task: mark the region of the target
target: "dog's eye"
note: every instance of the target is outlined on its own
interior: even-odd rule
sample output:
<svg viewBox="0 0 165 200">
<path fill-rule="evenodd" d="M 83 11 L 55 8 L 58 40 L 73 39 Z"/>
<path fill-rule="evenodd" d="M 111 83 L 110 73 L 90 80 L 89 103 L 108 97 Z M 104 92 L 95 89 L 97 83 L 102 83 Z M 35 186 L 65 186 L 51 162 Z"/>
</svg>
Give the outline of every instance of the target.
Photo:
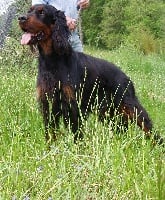
<svg viewBox="0 0 165 200">
<path fill-rule="evenodd" d="M 39 14 L 42 15 L 46 14 L 45 13 L 44 10 L 39 10 Z"/>
</svg>

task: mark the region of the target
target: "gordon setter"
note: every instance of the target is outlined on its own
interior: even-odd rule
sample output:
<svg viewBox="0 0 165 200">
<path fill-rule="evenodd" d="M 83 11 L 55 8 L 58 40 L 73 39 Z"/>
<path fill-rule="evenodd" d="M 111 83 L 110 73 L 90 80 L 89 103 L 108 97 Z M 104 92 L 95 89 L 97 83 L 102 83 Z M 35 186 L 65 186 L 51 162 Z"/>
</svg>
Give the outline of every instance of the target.
<svg viewBox="0 0 165 200">
<path fill-rule="evenodd" d="M 39 4 L 31 7 L 27 14 L 24 16 L 19 17 L 19 24 L 24 33 L 20 42 L 24 45 L 37 46 L 39 53 L 39 59 L 37 83 L 37 97 L 41 107 L 46 133 L 46 140 L 50 141 L 52 137 L 55 139 L 57 135 L 55 133 L 59 126 L 60 118 L 62 117 L 66 125 L 70 125 L 75 140 L 82 135 L 81 127 L 82 123 L 82 119 L 86 119 L 89 113 L 95 108 L 98 110 L 98 117 L 102 120 L 108 116 L 112 121 L 115 116 L 120 116 L 119 125 L 123 125 L 127 129 L 129 121 L 134 122 L 144 131 L 146 136 L 150 138 L 152 131 L 152 123 L 146 111 L 140 103 L 136 96 L 133 84 L 129 77 L 121 71 L 118 67 L 111 63 L 73 50 L 69 42 L 70 32 L 67 26 L 65 16 L 63 12 L 58 10 L 50 5 L 45 5 Z"/>
</svg>

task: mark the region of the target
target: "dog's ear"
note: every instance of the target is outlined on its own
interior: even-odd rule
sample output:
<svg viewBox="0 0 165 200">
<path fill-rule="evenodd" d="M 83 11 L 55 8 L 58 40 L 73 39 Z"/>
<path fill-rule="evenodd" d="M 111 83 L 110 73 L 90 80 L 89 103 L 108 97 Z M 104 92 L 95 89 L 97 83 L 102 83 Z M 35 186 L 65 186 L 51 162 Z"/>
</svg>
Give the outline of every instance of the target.
<svg viewBox="0 0 165 200">
<path fill-rule="evenodd" d="M 57 54 L 61 55 L 65 54 L 69 54 L 71 50 L 71 46 L 69 42 L 69 38 L 71 33 L 70 32 L 66 22 L 66 18 L 63 12 L 58 10 L 54 13 L 54 23 L 52 36 L 53 40 L 53 45 L 55 50 Z"/>
</svg>

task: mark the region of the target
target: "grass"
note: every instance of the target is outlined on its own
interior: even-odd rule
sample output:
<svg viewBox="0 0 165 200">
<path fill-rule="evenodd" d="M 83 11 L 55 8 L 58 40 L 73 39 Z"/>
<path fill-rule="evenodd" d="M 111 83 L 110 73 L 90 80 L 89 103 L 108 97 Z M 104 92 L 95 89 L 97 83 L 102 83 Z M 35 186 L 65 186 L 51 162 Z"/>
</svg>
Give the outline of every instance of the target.
<svg viewBox="0 0 165 200">
<path fill-rule="evenodd" d="M 42 119 L 37 107 L 35 96 L 35 85 L 37 60 L 34 56 L 30 55 L 27 49 L 21 47 L 17 41 L 10 39 L 7 44 L 4 50 L 0 52 L 0 136 L 0 200 L 13 199 L 39 200 L 61 199 L 86 200 L 105 199 L 122 200 L 129 199 L 133 200 L 138 199 L 146 199 L 161 200 L 165 199 L 165 160 L 163 147 L 158 146 L 152 147 L 151 142 L 144 139 L 143 133 L 135 126 L 131 125 L 126 133 L 122 135 L 112 132 L 110 125 L 100 123 L 95 114 L 91 115 L 87 122 L 84 125 L 84 140 L 76 145 L 73 142 L 73 136 L 71 132 L 65 129 L 62 122 L 56 143 L 52 145 L 51 149 L 48 151 L 45 143 Z M 118 50 L 111 52 L 86 47 L 85 51 L 90 54 L 100 57 L 113 62 L 120 66 L 131 78 L 134 81 L 137 93 L 144 106 L 148 111 L 155 125 L 155 130 L 160 131 L 164 136 L 165 128 L 165 81 L 164 77 L 165 71 L 165 64 L 163 56 L 154 55 L 144 56 L 132 49 L 122 47 Z"/>
</svg>

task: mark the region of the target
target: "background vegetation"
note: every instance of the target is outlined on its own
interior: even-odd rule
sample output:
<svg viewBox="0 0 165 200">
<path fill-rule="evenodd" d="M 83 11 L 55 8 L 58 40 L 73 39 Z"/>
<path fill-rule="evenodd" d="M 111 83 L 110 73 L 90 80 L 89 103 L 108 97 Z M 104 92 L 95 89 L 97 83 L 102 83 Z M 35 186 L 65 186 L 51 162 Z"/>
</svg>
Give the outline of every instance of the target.
<svg viewBox="0 0 165 200">
<path fill-rule="evenodd" d="M 91 0 L 91 4 L 90 8 L 83 12 L 83 24 L 84 40 L 89 44 L 110 49 L 117 48 L 122 44 L 133 45 L 140 50 L 147 54 L 151 52 L 161 52 L 165 50 L 165 33 L 165 4 L 164 0 L 156 0 L 158 1 L 150 0 L 101 0 Z"/>
<path fill-rule="evenodd" d="M 57 140 L 48 151 L 44 137 L 44 130 L 41 116 L 36 102 L 35 91 L 35 85 L 37 70 L 37 60 L 36 56 L 31 54 L 28 47 L 21 47 L 20 42 L 21 32 L 18 26 L 17 20 L 14 20 L 12 28 L 4 48 L 0 50 L 0 148 L 0 199 L 5 200 L 11 199 L 14 200 L 51 200 L 62 199 L 85 200 L 98 200 L 102 199 L 123 200 L 129 199 L 165 200 L 165 158 L 164 154 L 165 150 L 162 146 L 152 146 L 151 141 L 145 139 L 141 130 L 134 125 L 130 125 L 128 131 L 124 134 L 112 132 L 111 124 L 103 124 L 99 122 L 95 113 L 84 123 L 84 140 L 76 145 L 73 142 L 73 136 L 69 129 L 65 129 L 62 122 L 57 136 Z M 105 45 L 105 40 L 101 42 L 102 36 L 98 39 L 97 29 L 101 31 L 102 26 L 98 25 L 103 22 L 103 16 L 102 12 L 98 10 L 97 14 L 98 20 L 90 14 L 88 31 L 90 32 L 91 18 L 95 19 L 95 26 L 91 35 L 91 40 L 86 39 L 90 46 L 85 45 L 85 52 L 94 56 L 103 58 L 120 66 L 123 71 L 129 75 L 134 82 L 137 94 L 140 100 L 149 113 L 154 123 L 154 132 L 158 131 L 165 137 L 165 81 L 164 77 L 165 71 L 165 59 L 163 54 L 160 50 L 156 54 L 150 51 L 145 54 L 135 43 L 127 43 L 129 37 L 132 38 L 128 41 L 136 41 L 129 33 L 127 40 L 124 36 L 122 43 L 116 43 L 119 47 L 115 46 L 113 50 Z M 17 16 L 25 12 L 29 6 L 30 0 L 18 2 L 18 12 Z M 110 1 L 96 1 L 101 8 L 105 8 L 102 3 L 110 3 Z M 96 44 L 98 48 L 92 47 L 91 44 Z M 104 47 L 108 48 L 104 50 L 99 47 Z M 160 36 L 156 38 L 161 40 Z M 92 4 L 95 2 L 91 0 Z"/>
</svg>

